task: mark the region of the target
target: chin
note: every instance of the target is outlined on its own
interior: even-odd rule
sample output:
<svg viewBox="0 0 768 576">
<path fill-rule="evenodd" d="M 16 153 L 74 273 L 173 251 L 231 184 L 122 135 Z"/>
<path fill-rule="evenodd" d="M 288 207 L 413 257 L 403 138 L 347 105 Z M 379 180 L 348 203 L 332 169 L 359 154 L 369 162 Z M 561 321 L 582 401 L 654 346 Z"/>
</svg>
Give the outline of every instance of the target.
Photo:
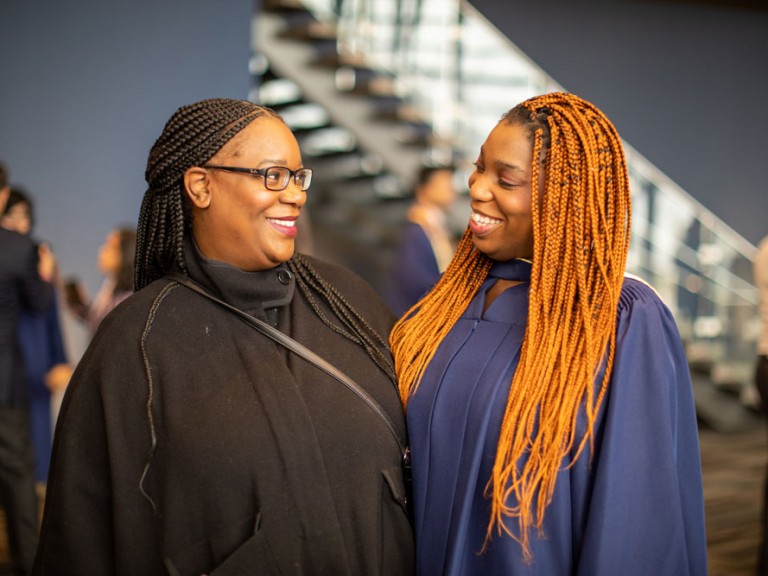
<svg viewBox="0 0 768 576">
<path fill-rule="evenodd" d="M 516 259 L 522 259 L 531 260 L 531 255 L 522 255 L 527 253 L 523 251 L 512 252 L 503 250 L 493 251 L 485 251 L 479 248 L 477 249 L 492 260 L 502 262 L 510 261 Z"/>
</svg>

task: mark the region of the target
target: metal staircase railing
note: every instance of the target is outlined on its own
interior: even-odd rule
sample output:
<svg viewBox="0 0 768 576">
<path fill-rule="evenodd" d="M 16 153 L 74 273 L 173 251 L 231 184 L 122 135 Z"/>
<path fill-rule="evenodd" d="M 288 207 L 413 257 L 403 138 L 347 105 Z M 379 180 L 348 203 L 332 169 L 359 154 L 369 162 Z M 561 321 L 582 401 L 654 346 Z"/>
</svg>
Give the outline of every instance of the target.
<svg viewBox="0 0 768 576">
<path fill-rule="evenodd" d="M 331 125 L 340 127 L 354 142 L 359 155 L 377 167 L 376 175 L 390 178 L 390 186 L 371 193 L 371 188 L 340 185 L 337 200 L 355 203 L 355 198 L 372 207 L 364 225 L 388 227 L 404 211 L 403 199 L 419 164 L 425 161 L 465 163 L 467 171 L 485 137 L 503 113 L 519 101 L 536 94 L 563 89 L 466 1 L 446 0 L 295 0 L 294 9 L 305 9 L 312 18 L 297 35 L 284 16 L 268 10 L 275 0 L 254 21 L 255 52 L 280 76 L 290 78 L 305 97 L 326 109 Z M 734 388 L 746 405 L 754 402 L 751 369 L 758 326 L 755 311 L 757 297 L 750 268 L 756 248 L 680 188 L 625 142 L 625 147 L 633 190 L 633 231 L 628 270 L 647 279 L 658 290 L 678 321 L 693 369 L 704 371 L 715 383 Z M 330 197 L 327 204 L 337 227 L 343 227 L 343 218 L 361 218 L 359 213 L 351 215 Z M 458 230 L 466 225 L 466 208 L 459 207 L 454 215 Z M 368 234 L 373 247 L 387 234 Z M 296 42 L 301 35 L 313 42 Z M 388 253 L 384 242 L 380 253 Z"/>
</svg>

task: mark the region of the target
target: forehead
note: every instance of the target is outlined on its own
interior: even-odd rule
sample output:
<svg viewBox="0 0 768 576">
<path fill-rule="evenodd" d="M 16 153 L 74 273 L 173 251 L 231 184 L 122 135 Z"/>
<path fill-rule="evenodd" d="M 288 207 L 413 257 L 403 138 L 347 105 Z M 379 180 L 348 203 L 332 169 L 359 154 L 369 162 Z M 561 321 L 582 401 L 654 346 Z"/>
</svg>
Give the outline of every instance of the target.
<svg viewBox="0 0 768 576">
<path fill-rule="evenodd" d="M 427 180 L 425 184 L 439 184 L 443 185 L 452 182 L 454 174 L 453 171 L 446 169 L 440 169 L 442 170 L 437 170 L 432 173 Z"/>
<path fill-rule="evenodd" d="M 528 130 L 519 124 L 510 124 L 501 122 L 491 132 L 483 145 L 481 153 L 486 164 L 497 164 L 520 169 L 526 171 L 530 169 L 533 147 Z"/>
<path fill-rule="evenodd" d="M 289 161 L 293 156 L 298 155 L 298 144 L 292 132 L 281 119 L 270 116 L 256 119 L 234 137 L 221 151 L 222 155 L 234 158 L 240 157 L 257 160 L 266 159 Z"/>
</svg>

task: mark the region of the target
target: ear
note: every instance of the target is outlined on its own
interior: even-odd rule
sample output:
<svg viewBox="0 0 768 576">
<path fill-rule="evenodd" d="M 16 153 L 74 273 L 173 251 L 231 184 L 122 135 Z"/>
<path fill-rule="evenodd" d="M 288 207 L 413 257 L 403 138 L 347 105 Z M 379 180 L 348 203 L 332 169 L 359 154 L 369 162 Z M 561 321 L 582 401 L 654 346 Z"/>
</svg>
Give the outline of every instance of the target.
<svg viewBox="0 0 768 576">
<path fill-rule="evenodd" d="M 4 213 L 6 205 L 10 192 L 10 186 L 6 186 L 0 189 L 0 214 Z"/>
<path fill-rule="evenodd" d="M 190 167 L 184 174 L 183 180 L 184 182 L 184 189 L 188 197 L 194 206 L 201 209 L 207 208 L 210 204 L 211 200 L 209 172 L 200 167 Z"/>
</svg>

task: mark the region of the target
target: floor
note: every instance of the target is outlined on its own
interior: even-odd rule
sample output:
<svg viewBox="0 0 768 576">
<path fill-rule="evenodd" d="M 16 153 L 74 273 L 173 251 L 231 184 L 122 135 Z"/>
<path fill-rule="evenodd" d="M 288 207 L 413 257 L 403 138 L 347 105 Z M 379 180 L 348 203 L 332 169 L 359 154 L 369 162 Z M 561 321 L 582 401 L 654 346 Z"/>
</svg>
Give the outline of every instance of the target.
<svg viewBox="0 0 768 576">
<path fill-rule="evenodd" d="M 759 425 L 749 430 L 727 434 L 701 429 L 700 433 L 709 565 L 709 576 L 754 576 L 759 535 L 759 528 L 764 477 L 768 460 L 768 436 L 764 426 Z"/>
<path fill-rule="evenodd" d="M 759 525 L 763 480 L 768 460 L 768 436 L 764 426 L 758 425 L 741 432 L 722 433 L 702 428 L 700 432 L 709 564 L 709 576 L 755 576 L 755 562 L 759 536 Z M 0 574 L 7 574 L 7 543 L 4 532 L 0 532 Z M 0 526 L 3 519 L 0 510 Z"/>
</svg>

